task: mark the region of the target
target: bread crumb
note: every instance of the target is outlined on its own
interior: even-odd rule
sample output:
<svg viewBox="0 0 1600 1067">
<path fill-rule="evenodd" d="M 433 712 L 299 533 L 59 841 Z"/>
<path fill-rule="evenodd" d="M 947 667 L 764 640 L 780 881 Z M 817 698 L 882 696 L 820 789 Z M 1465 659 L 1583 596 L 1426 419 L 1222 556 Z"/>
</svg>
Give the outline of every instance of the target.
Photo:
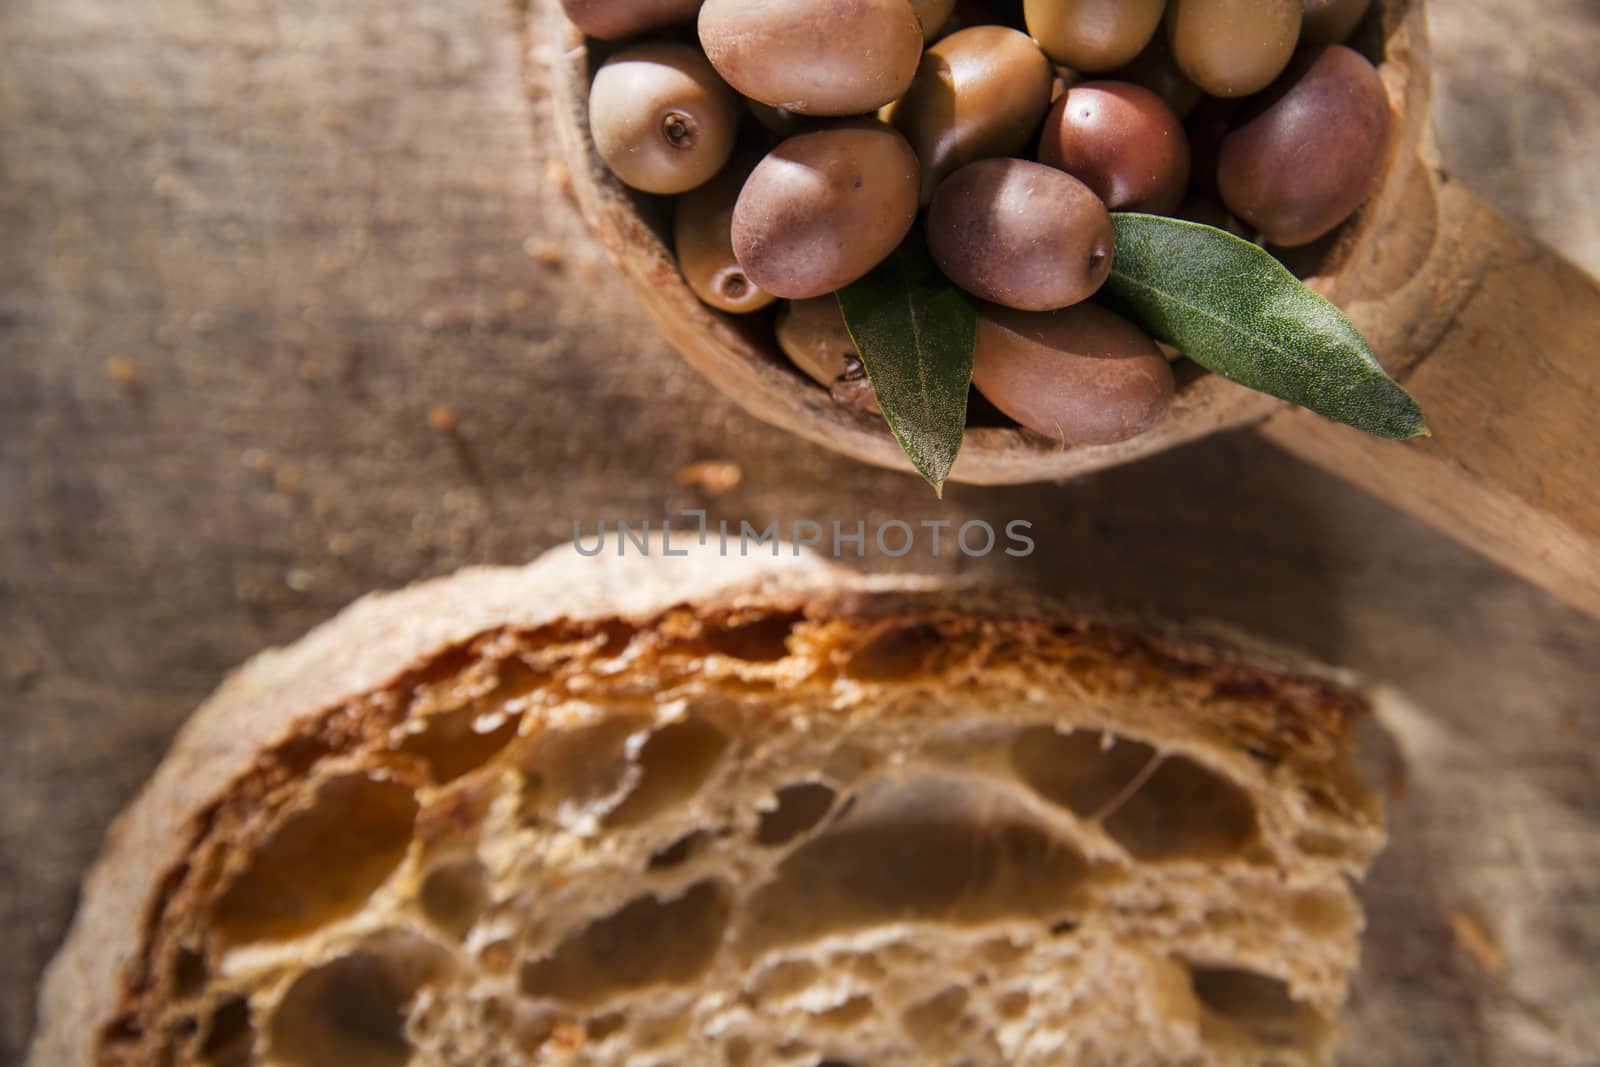
<svg viewBox="0 0 1600 1067">
<path fill-rule="evenodd" d="M 275 486 L 281 492 L 286 494 L 296 492 L 301 486 L 301 477 L 298 469 L 291 466 L 278 470 L 275 476 Z"/>
<path fill-rule="evenodd" d="M 553 159 L 547 162 L 544 173 L 545 181 L 558 192 L 564 195 L 570 193 L 572 185 L 571 171 L 565 162 Z"/>
<path fill-rule="evenodd" d="M 524 240 L 522 247 L 526 254 L 540 264 L 551 267 L 560 267 L 565 260 L 559 248 L 552 240 L 530 237 Z"/>
<path fill-rule="evenodd" d="M 128 386 L 136 384 L 140 381 L 140 374 L 138 366 L 131 358 L 121 355 L 115 355 L 106 359 L 104 365 L 104 371 L 107 377 L 120 385 Z"/>
<path fill-rule="evenodd" d="M 1450 926 L 1458 944 L 1473 957 L 1482 969 L 1491 977 L 1499 979 L 1505 972 L 1505 960 L 1503 952 L 1478 919 L 1466 911 L 1457 909 L 1449 917 Z"/>
<path fill-rule="evenodd" d="M 457 414 L 451 404 L 439 403 L 431 407 L 427 416 L 428 425 L 435 431 L 441 433 L 451 433 L 457 428 L 458 422 Z"/>
<path fill-rule="evenodd" d="M 719 495 L 737 488 L 742 480 L 742 471 L 738 464 L 725 460 L 708 460 L 690 464 L 678 470 L 676 478 L 679 485 L 687 488 L 698 487 L 713 495 Z"/>
</svg>

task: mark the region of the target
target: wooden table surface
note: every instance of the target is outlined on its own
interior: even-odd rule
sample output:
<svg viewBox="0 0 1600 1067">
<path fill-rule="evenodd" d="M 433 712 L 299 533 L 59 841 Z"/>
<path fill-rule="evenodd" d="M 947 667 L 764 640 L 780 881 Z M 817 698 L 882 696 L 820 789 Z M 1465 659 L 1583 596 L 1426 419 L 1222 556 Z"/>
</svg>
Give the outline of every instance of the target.
<svg viewBox="0 0 1600 1067">
<path fill-rule="evenodd" d="M 31 1027 L 33 984 L 71 916 L 76 885 L 109 820 L 152 769 L 179 723 L 230 667 L 265 645 L 290 640 L 361 593 L 479 562 L 519 562 L 572 536 L 573 520 L 660 517 L 688 505 L 747 520 L 1028 519 L 1039 547 L 1032 559 L 875 561 L 883 566 L 987 570 L 1030 585 L 1132 607 L 1238 623 L 1369 674 L 1402 695 L 1384 715 L 1394 840 L 1369 879 L 1367 961 L 1350 1011 L 1351 1064 L 1600 1064 L 1600 626 L 1413 521 L 1243 432 L 1070 485 L 952 490 L 942 506 L 912 479 L 859 467 L 754 422 L 696 378 L 647 328 L 562 196 L 544 113 L 524 100 L 512 11 L 502 1 L 6 0 L 0 7 L 0 885 L 0 1064 L 17 1061 Z M 1600 9 L 1590 0 L 1550 0 L 1534 23 L 1521 2 L 1433 2 L 1443 150 L 1462 178 L 1592 270 L 1600 267 L 1594 175 L 1600 172 Z M 743 481 L 721 494 L 677 483 L 679 469 L 707 458 L 736 460 Z"/>
</svg>

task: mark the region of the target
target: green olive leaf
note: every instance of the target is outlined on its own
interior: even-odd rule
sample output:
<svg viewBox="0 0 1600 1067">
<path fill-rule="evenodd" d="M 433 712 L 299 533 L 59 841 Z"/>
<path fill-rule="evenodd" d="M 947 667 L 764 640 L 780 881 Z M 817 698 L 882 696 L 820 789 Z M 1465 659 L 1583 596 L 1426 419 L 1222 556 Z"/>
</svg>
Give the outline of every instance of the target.
<svg viewBox="0 0 1600 1067">
<path fill-rule="evenodd" d="M 968 297 L 944 278 L 931 258 L 918 227 L 896 251 L 861 279 L 837 291 L 837 301 L 889 427 L 913 465 L 939 495 L 962 444 L 977 328 L 976 309 Z"/>
<path fill-rule="evenodd" d="M 1237 383 L 1291 402 L 1376 436 L 1398 439 L 1429 435 L 1415 399 L 1385 373 L 1365 340 L 1338 308 L 1307 287 L 1266 251 L 1223 230 L 1183 220 L 1137 213 L 1113 213 L 1117 245 L 1112 270 L 1097 298 L 1207 369 Z"/>
</svg>

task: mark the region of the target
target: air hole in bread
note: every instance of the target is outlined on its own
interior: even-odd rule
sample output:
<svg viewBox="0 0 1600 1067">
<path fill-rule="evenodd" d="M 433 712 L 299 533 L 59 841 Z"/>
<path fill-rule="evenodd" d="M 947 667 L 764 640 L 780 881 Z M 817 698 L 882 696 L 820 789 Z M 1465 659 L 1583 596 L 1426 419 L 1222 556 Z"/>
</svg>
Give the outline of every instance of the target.
<svg viewBox="0 0 1600 1067">
<path fill-rule="evenodd" d="M 699 977 L 711 963 L 721 944 L 731 905 L 727 888 L 720 882 L 709 880 L 697 883 L 680 897 L 664 900 L 654 896 L 641 897 L 568 937 L 548 957 L 524 963 L 520 981 L 523 992 L 531 996 L 581 1003 L 592 1002 L 618 992 L 660 984 L 682 984 Z"/>
<path fill-rule="evenodd" d="M 995 1010 L 1000 1018 L 1010 1021 L 1014 1021 L 1024 1016 L 1031 1004 L 1031 996 L 1027 990 L 1018 989 L 1005 992 L 995 1000 Z"/>
<path fill-rule="evenodd" d="M 419 891 L 418 902 L 430 923 L 455 940 L 461 940 L 476 922 L 488 902 L 486 874 L 481 863 L 474 856 L 446 861 L 434 867 L 426 876 Z"/>
<path fill-rule="evenodd" d="M 704 636 L 707 643 L 713 651 L 729 657 L 750 662 L 775 662 L 789 655 L 788 639 L 803 616 L 797 612 L 764 615 L 750 621 L 742 621 L 721 627 L 706 629 Z"/>
<path fill-rule="evenodd" d="M 274 1014 L 269 1030 L 269 1059 L 286 1067 L 403 1067 L 411 1061 L 413 1049 L 405 1033 L 406 1013 L 421 986 L 437 979 L 449 961 L 444 951 L 417 936 L 398 930 L 385 932 L 362 947 L 307 972 L 295 980 Z"/>
<path fill-rule="evenodd" d="M 750 897 L 741 941 L 748 953 L 877 925 L 908 921 L 973 924 L 1011 917 L 1041 917 L 1058 912 L 1076 893 L 1087 865 L 1075 849 L 1052 836 L 1004 794 L 969 781 L 931 776 L 897 782 L 881 782 L 859 794 L 857 804 L 823 833 L 801 845 L 781 862 L 773 878 Z"/>
<path fill-rule="evenodd" d="M 875 1010 L 874 1002 L 870 997 L 863 995 L 855 995 L 832 1007 L 812 1013 L 814 1025 L 835 1029 L 849 1029 L 871 1017 Z"/>
<path fill-rule="evenodd" d="M 845 669 L 847 676 L 869 681 L 888 681 L 923 672 L 931 658 L 943 650 L 948 650 L 938 627 L 931 623 L 919 623 L 889 630 L 869 640 L 851 655 Z"/>
<path fill-rule="evenodd" d="M 428 716 L 419 731 L 408 735 L 398 747 L 400 751 L 419 757 L 428 765 L 430 781 L 444 785 L 482 766 L 507 745 L 517 734 L 520 715 L 506 712 L 487 702 L 475 702 L 468 706 Z M 485 711 L 486 706 L 497 709 Z"/>
<path fill-rule="evenodd" d="M 902 1023 L 904 1031 L 924 1047 L 939 1049 L 947 1044 L 960 1028 L 960 1022 L 969 1004 L 970 995 L 967 989 L 959 986 L 951 986 L 905 1010 L 902 1014 Z"/>
<path fill-rule="evenodd" d="M 666 870 L 680 865 L 701 852 L 710 840 L 710 834 L 704 830 L 696 830 L 679 838 L 671 844 L 651 855 L 647 863 L 647 870 Z"/>
<path fill-rule="evenodd" d="M 786 786 L 778 790 L 775 796 L 776 806 L 761 815 L 756 837 L 758 843 L 765 846 L 775 846 L 787 843 L 810 830 L 819 823 L 832 807 L 836 792 L 824 783 L 809 781 Z"/>
<path fill-rule="evenodd" d="M 214 1009 L 199 1051 L 199 1057 L 204 1067 L 248 1067 L 252 1057 L 255 1034 L 247 999 L 235 996 L 224 1000 Z"/>
<path fill-rule="evenodd" d="M 699 791 L 716 767 L 729 742 L 727 735 L 700 716 L 690 715 L 660 728 L 645 741 L 637 755 L 637 780 L 625 798 L 607 817 L 608 826 L 635 825 L 687 800 Z"/>
<path fill-rule="evenodd" d="M 1250 797 L 1238 786 L 1185 756 L 1166 756 L 1142 784 L 1104 822 L 1105 830 L 1135 858 L 1144 861 L 1225 858 L 1239 853 L 1253 840 L 1256 829 L 1255 809 Z"/>
<path fill-rule="evenodd" d="M 1083 818 L 1092 818 L 1109 808 L 1156 756 L 1155 750 L 1146 744 L 1088 730 L 1061 732 L 1053 726 L 1027 726 L 1017 733 L 1011 748 L 1011 760 L 1020 778 L 1043 797 Z"/>
<path fill-rule="evenodd" d="M 1236 968 L 1192 966 L 1190 970 L 1192 987 L 1213 1025 L 1219 1022 L 1241 1031 L 1257 1044 L 1271 1048 L 1287 1048 L 1314 1045 L 1325 1039 L 1328 1024 L 1316 1010 L 1293 999 L 1283 981 L 1260 973 Z"/>
<path fill-rule="evenodd" d="M 524 825 L 533 825 L 552 809 L 564 806 L 577 810 L 586 808 L 620 791 L 631 766 L 624 754 L 627 741 L 649 725 L 643 714 L 619 712 L 605 713 L 595 708 L 591 716 L 581 721 L 552 724 L 538 734 L 523 761 L 517 811 Z"/>
<path fill-rule="evenodd" d="M 620 1012 L 611 1012 L 592 1017 L 585 1023 L 585 1034 L 588 1040 L 595 1042 L 601 1042 L 624 1028 L 627 1023 L 627 1016 Z"/>
<path fill-rule="evenodd" d="M 205 987 L 208 976 L 208 967 L 203 953 L 187 946 L 181 946 L 174 954 L 171 967 L 173 995 L 177 998 L 188 998 L 200 993 Z"/>
<path fill-rule="evenodd" d="M 216 905 L 215 925 L 224 942 L 231 945 L 301 936 L 355 911 L 387 880 L 407 853 L 419 806 L 411 789 L 398 781 L 352 773 L 322 783 L 309 806 L 288 815 L 253 852 L 244 870 L 233 880 Z"/>
</svg>

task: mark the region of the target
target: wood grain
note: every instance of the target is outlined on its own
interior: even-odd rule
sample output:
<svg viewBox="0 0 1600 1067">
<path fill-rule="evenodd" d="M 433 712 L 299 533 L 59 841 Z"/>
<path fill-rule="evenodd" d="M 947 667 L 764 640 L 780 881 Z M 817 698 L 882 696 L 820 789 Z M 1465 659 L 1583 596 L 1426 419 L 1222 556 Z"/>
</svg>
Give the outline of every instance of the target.
<svg viewBox="0 0 1600 1067">
<path fill-rule="evenodd" d="M 916 555 L 864 565 L 990 573 L 1038 588 L 1245 626 L 1358 668 L 1404 692 L 1412 710 L 1390 712 L 1378 763 L 1394 780 L 1393 841 L 1364 890 L 1371 914 L 1366 966 L 1351 1015 L 1351 1064 L 1592 1064 L 1600 928 L 1600 625 L 1384 504 L 1250 436 L 1226 435 L 1068 485 L 951 489 L 942 505 L 915 479 L 858 465 L 752 420 L 706 386 L 647 324 L 546 167 L 554 153 L 549 110 L 524 102 L 513 15 L 495 0 L 410 3 L 297 0 L 7 0 L 0 17 L 0 784 L 0 1062 L 16 1062 L 31 1025 L 32 984 L 60 937 L 107 822 L 148 775 L 178 724 L 228 669 L 265 644 L 288 641 L 362 592 L 477 562 L 519 562 L 571 536 L 573 520 L 661 517 L 689 505 L 733 521 L 1030 520 L 1038 548 L 1029 560 Z M 1561 3 L 1514 50 L 1546 71 L 1583 70 L 1600 14 L 1582 3 Z M 743 481 L 721 495 L 677 483 L 680 467 L 711 458 L 737 462 Z M 1588 81 L 1560 82 L 1567 131 L 1600 113 Z M 1456 158 L 1462 182 L 1521 163 L 1517 153 L 1490 151 Z M 1504 957 L 1498 978 L 1459 940 L 1468 914 Z M 1433 13 L 1481 23 L 1478 6 L 1444 0 Z M 1478 139 L 1494 113 L 1463 109 L 1461 129 Z M 1476 63 L 1444 67 L 1460 80 L 1485 76 L 1485 43 Z"/>
</svg>

